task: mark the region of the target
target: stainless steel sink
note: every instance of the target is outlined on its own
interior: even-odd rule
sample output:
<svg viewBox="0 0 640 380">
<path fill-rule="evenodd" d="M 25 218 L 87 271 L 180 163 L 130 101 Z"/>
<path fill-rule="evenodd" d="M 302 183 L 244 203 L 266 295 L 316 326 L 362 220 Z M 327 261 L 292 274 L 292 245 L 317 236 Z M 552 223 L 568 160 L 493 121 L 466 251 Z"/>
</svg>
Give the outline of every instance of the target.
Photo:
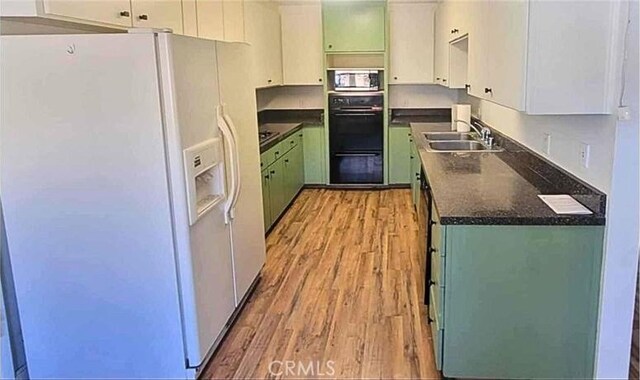
<svg viewBox="0 0 640 380">
<path fill-rule="evenodd" d="M 444 140 L 449 141 L 455 140 L 453 141 L 462 140 L 464 141 L 469 140 L 474 140 L 474 137 L 470 133 L 454 132 L 428 132 L 423 134 L 428 141 L 440 141 Z"/>
<path fill-rule="evenodd" d="M 481 142 L 479 141 L 471 140 L 469 141 L 430 141 L 428 144 L 427 150 L 438 152 L 498 152 L 504 150 L 497 147 L 489 147 Z"/>
</svg>

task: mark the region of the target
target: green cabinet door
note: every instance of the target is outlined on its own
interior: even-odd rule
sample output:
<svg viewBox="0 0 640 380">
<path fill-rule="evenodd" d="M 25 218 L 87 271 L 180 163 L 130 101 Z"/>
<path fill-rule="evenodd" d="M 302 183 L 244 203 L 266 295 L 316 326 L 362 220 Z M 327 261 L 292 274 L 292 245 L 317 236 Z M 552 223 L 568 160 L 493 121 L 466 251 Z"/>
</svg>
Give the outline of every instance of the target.
<svg viewBox="0 0 640 380">
<path fill-rule="evenodd" d="M 265 229 L 265 233 L 271 226 L 272 222 L 270 200 L 270 178 L 269 169 L 267 169 L 262 171 L 262 188 L 263 210 L 264 223 Z"/>
<path fill-rule="evenodd" d="M 411 184 L 411 179 L 411 133 L 410 128 L 407 126 L 395 126 L 389 128 L 389 184 Z"/>
<path fill-rule="evenodd" d="M 304 162 L 304 184 L 325 184 L 326 161 L 325 146 L 325 130 L 323 124 L 310 124 L 304 126 L 303 130 Z"/>
<path fill-rule="evenodd" d="M 285 208 L 291 201 L 295 195 L 296 189 L 295 190 L 296 183 L 296 170 L 295 155 L 294 151 L 298 147 L 294 147 L 291 151 L 287 152 L 282 158 L 282 162 L 283 190 L 283 208 Z"/>
<path fill-rule="evenodd" d="M 272 223 L 278 218 L 284 209 L 286 204 L 285 197 L 286 187 L 284 171 L 284 159 L 277 159 L 269 168 L 269 189 L 270 211 Z"/>
<path fill-rule="evenodd" d="M 305 175 L 304 170 L 304 152 L 303 137 L 303 133 L 301 130 L 298 136 L 298 144 L 291 150 L 292 158 L 295 164 L 294 167 L 294 179 L 293 183 L 294 193 L 294 197 L 300 190 L 304 184 L 304 179 Z"/>
<path fill-rule="evenodd" d="M 330 52 L 373 52 L 385 50 L 385 2 L 379 1 L 371 1 L 337 2 L 324 2 L 323 7 L 323 22 L 325 51 Z"/>
<path fill-rule="evenodd" d="M 411 142 L 410 145 L 411 179 L 411 183 L 412 197 L 414 207 L 418 206 L 417 205 L 420 194 L 420 181 L 421 163 L 418 151 L 414 142 Z"/>
</svg>

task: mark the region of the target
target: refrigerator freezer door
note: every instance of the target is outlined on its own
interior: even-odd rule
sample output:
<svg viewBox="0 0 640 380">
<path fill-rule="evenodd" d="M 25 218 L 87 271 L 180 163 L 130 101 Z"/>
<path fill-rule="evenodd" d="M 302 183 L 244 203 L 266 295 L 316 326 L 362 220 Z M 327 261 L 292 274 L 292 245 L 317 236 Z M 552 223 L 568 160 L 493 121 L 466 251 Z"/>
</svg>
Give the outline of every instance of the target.
<svg viewBox="0 0 640 380">
<path fill-rule="evenodd" d="M 1 38 L 0 183 L 9 248 L 30 376 L 34 378 L 132 378 L 185 377 L 184 350 L 175 258 L 158 77 L 155 39 L 152 34 L 5 36 Z"/>
<path fill-rule="evenodd" d="M 240 303 L 258 275 L 265 261 L 265 253 L 264 228 L 262 214 L 262 197 L 256 102 L 255 92 L 247 83 L 252 83 L 251 47 L 247 45 L 218 42 L 218 64 L 221 101 L 225 104 L 223 111 L 234 124 L 237 136 L 238 161 L 241 186 L 234 208 L 234 218 L 231 222 L 236 303 Z"/>
<path fill-rule="evenodd" d="M 184 329 L 188 365 L 193 368 L 201 365 L 214 346 L 235 308 L 230 235 L 229 226 L 224 223 L 224 202 L 218 203 L 190 227 L 187 198 L 184 185 L 185 177 L 183 150 L 209 140 L 222 138 L 218 125 L 217 112 L 219 97 L 215 42 L 201 39 L 162 33 L 158 35 L 159 61 L 161 76 L 164 113 L 167 143 L 177 259 L 180 275 L 181 298 L 183 307 Z"/>
</svg>

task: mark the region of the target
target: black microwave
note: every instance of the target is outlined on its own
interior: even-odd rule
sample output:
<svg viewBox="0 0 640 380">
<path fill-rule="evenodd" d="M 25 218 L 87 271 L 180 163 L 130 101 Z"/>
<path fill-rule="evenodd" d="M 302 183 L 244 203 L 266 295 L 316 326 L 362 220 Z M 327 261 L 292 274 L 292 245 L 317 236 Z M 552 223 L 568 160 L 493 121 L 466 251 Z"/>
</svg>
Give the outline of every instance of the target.
<svg viewBox="0 0 640 380">
<path fill-rule="evenodd" d="M 380 86 L 379 73 L 377 70 L 336 70 L 334 73 L 334 79 L 335 91 L 378 91 Z"/>
</svg>

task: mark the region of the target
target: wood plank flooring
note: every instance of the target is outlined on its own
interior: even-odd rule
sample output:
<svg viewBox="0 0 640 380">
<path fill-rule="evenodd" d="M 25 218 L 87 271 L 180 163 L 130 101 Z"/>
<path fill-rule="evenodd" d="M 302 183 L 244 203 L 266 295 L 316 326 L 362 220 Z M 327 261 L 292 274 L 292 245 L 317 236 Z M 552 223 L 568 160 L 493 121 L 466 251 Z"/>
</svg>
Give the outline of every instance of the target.
<svg viewBox="0 0 640 380">
<path fill-rule="evenodd" d="M 380 191 L 305 189 L 267 238 L 267 258 L 261 281 L 236 322 L 203 373 L 202 378 L 267 378 L 290 377 L 385 378 L 441 378 L 435 367 L 432 345 L 423 305 L 419 298 L 418 288 L 421 284 L 420 258 L 417 251 L 417 224 L 409 189 L 397 189 Z"/>
</svg>

